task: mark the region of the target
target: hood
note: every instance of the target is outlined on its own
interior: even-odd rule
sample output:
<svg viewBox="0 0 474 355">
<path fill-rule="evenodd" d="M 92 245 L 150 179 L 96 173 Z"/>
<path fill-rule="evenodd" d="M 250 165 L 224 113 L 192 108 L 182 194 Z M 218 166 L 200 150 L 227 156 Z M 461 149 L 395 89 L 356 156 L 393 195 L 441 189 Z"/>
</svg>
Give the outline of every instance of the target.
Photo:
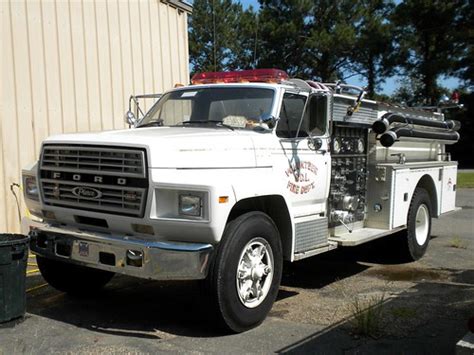
<svg viewBox="0 0 474 355">
<path fill-rule="evenodd" d="M 145 148 L 148 153 L 148 164 L 150 168 L 233 168 L 256 167 L 255 151 L 252 137 L 261 133 L 239 130 L 232 131 L 224 128 L 178 127 L 151 127 L 114 131 L 109 131 L 94 133 L 82 133 L 58 135 L 46 139 L 44 143 L 79 144 L 92 144 L 96 145 Z"/>
</svg>

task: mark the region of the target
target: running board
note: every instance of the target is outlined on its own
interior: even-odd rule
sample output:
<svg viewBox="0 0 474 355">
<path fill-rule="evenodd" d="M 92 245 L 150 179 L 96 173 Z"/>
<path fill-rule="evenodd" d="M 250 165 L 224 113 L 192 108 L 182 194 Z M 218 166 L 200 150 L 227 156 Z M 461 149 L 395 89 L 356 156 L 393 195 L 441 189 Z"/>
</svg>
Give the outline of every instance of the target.
<svg viewBox="0 0 474 355">
<path fill-rule="evenodd" d="M 329 241 L 335 242 L 342 246 L 355 246 L 366 243 L 379 238 L 395 233 L 402 230 L 406 229 L 406 225 L 401 227 L 398 227 L 391 230 L 371 228 L 363 228 L 356 230 L 351 233 L 348 232 L 343 234 L 334 235 L 329 237 Z"/>
<path fill-rule="evenodd" d="M 294 255 L 293 261 L 297 261 L 326 252 L 337 248 L 338 244 L 330 241 L 327 245 L 310 250 L 296 253 Z"/>
</svg>

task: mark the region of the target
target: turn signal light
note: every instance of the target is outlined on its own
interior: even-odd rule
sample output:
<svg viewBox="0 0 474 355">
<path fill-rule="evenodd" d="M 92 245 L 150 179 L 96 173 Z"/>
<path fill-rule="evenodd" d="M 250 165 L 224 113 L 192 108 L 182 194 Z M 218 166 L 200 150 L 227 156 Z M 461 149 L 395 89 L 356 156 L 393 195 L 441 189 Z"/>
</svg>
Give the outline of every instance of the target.
<svg viewBox="0 0 474 355">
<path fill-rule="evenodd" d="M 219 196 L 219 203 L 227 203 L 229 201 L 229 197 L 227 196 Z"/>
</svg>

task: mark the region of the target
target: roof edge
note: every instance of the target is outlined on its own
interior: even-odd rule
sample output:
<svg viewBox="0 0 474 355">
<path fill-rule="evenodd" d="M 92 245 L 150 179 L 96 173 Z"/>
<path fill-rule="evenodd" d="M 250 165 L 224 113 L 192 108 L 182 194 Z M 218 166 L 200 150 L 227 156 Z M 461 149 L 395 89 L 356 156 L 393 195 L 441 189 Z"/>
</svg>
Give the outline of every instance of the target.
<svg viewBox="0 0 474 355">
<path fill-rule="evenodd" d="M 192 9 L 193 9 L 192 5 L 187 2 L 183 0 L 161 0 L 162 3 L 168 4 L 178 9 L 186 12 L 190 14 L 192 13 Z"/>
</svg>

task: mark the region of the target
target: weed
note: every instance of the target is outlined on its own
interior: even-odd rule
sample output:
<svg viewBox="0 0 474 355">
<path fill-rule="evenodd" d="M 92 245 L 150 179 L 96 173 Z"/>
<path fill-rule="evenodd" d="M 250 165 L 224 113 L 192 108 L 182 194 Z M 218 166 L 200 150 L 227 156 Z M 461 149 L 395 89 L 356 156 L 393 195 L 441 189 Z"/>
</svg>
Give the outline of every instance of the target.
<svg viewBox="0 0 474 355">
<path fill-rule="evenodd" d="M 383 311 L 382 306 L 385 299 L 385 294 L 381 295 L 377 295 L 366 298 L 362 298 L 358 297 L 354 298 L 350 305 L 350 309 L 352 317 L 351 322 L 353 326 L 353 330 L 355 334 L 376 337 L 380 334 Z"/>
<path fill-rule="evenodd" d="M 448 245 L 449 247 L 461 249 L 466 249 L 467 247 L 466 243 L 458 236 L 453 236 L 455 237 L 452 237 Z"/>
</svg>

